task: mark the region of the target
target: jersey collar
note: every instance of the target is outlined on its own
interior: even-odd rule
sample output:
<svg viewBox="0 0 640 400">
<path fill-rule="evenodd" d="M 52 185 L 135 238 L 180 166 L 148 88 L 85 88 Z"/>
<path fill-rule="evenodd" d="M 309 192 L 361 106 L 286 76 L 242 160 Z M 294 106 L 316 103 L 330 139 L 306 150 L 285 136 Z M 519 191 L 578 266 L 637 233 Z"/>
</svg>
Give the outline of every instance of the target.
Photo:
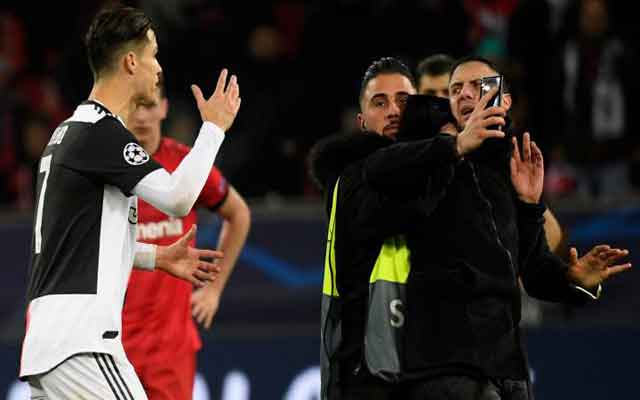
<svg viewBox="0 0 640 400">
<path fill-rule="evenodd" d="M 80 104 L 82 105 L 86 105 L 93 106 L 96 111 L 102 113 L 104 113 L 110 116 L 114 117 L 126 127 L 126 125 L 121 117 L 113 113 L 102 103 L 97 100 L 93 99 L 89 99 Z"/>
</svg>

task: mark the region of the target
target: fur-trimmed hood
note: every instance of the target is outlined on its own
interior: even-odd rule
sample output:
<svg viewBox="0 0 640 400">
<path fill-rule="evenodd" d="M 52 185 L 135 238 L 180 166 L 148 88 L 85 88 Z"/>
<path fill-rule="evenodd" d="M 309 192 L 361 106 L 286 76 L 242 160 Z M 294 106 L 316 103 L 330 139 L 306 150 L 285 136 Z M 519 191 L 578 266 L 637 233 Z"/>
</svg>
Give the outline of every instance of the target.
<svg viewBox="0 0 640 400">
<path fill-rule="evenodd" d="M 377 150 L 395 143 L 392 139 L 375 133 L 367 132 L 359 132 L 351 134 L 336 134 L 320 140 L 313 146 L 309 154 L 308 159 L 310 174 L 317 186 L 323 191 L 334 183 L 346 167 L 351 163 L 357 161 L 366 157 Z"/>
</svg>

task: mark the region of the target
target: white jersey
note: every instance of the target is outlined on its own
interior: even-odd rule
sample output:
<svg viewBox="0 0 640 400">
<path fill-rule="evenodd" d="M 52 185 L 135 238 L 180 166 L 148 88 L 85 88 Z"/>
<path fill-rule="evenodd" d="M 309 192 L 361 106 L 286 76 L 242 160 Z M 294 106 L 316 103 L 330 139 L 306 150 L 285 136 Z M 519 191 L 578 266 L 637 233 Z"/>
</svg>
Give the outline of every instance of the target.
<svg viewBox="0 0 640 400">
<path fill-rule="evenodd" d="M 121 121 L 97 102 L 87 101 L 78 106 L 73 115 L 56 129 L 40 160 L 37 187 L 37 206 L 35 213 L 31 263 L 28 278 L 26 330 L 22 349 L 20 378 L 47 372 L 74 354 L 83 353 L 105 353 L 125 357 L 121 341 L 121 315 L 127 283 L 134 258 L 137 217 L 137 198 L 130 193 L 141 179 L 161 166 L 152 160 Z"/>
</svg>

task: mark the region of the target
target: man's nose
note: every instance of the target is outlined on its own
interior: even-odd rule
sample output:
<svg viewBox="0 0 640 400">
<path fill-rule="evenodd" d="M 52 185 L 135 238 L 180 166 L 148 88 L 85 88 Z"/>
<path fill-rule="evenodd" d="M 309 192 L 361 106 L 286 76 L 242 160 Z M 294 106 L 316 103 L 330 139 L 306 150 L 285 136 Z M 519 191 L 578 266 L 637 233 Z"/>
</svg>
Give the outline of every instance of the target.
<svg viewBox="0 0 640 400">
<path fill-rule="evenodd" d="M 461 91 L 461 96 L 465 98 L 474 98 L 477 96 L 477 92 L 476 88 L 472 87 L 474 86 L 469 84 L 464 84 Z"/>
<path fill-rule="evenodd" d="M 391 101 L 390 104 L 388 111 L 388 116 L 396 116 L 400 115 L 401 111 L 401 107 L 399 105 L 396 101 Z"/>
<path fill-rule="evenodd" d="M 145 119 L 143 113 L 143 112 L 138 111 L 132 114 L 132 121 L 138 124 L 140 124 L 145 121 L 143 120 Z"/>
</svg>

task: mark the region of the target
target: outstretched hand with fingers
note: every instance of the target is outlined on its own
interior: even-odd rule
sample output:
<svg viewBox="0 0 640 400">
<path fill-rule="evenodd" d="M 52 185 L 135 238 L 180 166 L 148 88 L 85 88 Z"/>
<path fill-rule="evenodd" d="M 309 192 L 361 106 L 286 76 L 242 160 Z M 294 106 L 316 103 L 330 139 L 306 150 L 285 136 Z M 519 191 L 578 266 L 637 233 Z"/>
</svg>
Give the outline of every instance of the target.
<svg viewBox="0 0 640 400">
<path fill-rule="evenodd" d="M 197 85 L 193 84 L 191 88 L 203 121 L 207 121 L 212 122 L 226 132 L 231 126 L 238 112 L 241 101 L 239 87 L 236 76 L 232 75 L 227 85 L 227 77 L 228 73 L 227 69 L 223 69 L 220 74 L 214 92 L 209 99 L 205 99 L 201 90 Z"/>
<path fill-rule="evenodd" d="M 592 289 L 610 277 L 631 268 L 631 263 L 626 263 L 614 265 L 619 259 L 628 255 L 628 250 L 612 248 L 608 245 L 598 245 L 593 248 L 585 255 L 579 258 L 576 248 L 570 248 L 570 255 L 568 275 L 570 280 L 576 284 L 586 289 Z"/>
<path fill-rule="evenodd" d="M 531 141 L 528 132 L 523 135 L 523 150 L 521 155 L 517 139 L 513 137 L 512 142 L 514 147 L 510 162 L 511 178 L 512 184 L 520 199 L 527 203 L 535 204 L 539 202 L 543 191 L 544 175 L 544 165 L 542 153 L 535 142 Z"/>
<path fill-rule="evenodd" d="M 214 280 L 221 268 L 212 261 L 223 257 L 223 253 L 219 251 L 194 248 L 188 245 L 195 237 L 197 227 L 193 225 L 189 232 L 182 237 L 177 241 L 169 246 L 158 246 L 156 252 L 156 267 L 176 277 L 190 282 L 197 287 L 204 287 L 206 283 Z M 213 259 L 211 262 L 202 259 Z"/>
</svg>

